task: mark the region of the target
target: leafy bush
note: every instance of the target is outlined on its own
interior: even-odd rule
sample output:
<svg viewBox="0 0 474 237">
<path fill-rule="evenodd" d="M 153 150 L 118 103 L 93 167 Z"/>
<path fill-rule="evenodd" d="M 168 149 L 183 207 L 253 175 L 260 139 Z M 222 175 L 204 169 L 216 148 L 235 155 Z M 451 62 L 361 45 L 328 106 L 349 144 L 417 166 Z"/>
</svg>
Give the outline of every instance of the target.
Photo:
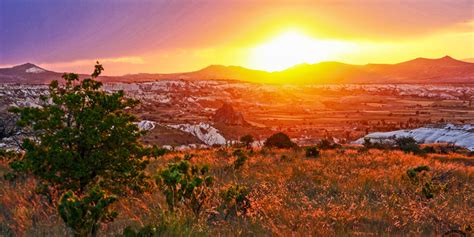
<svg viewBox="0 0 474 237">
<path fill-rule="evenodd" d="M 422 190 L 422 194 L 428 199 L 430 199 L 434 197 L 433 191 L 433 186 L 431 182 L 426 182 L 423 186 Z"/>
<path fill-rule="evenodd" d="M 437 152 L 435 148 L 432 146 L 426 146 L 422 149 L 422 153 L 423 152 L 427 154 L 431 153 L 435 153 Z"/>
<path fill-rule="evenodd" d="M 270 136 L 264 143 L 265 148 L 266 147 L 286 148 L 294 148 L 298 146 L 293 142 L 291 140 L 287 135 L 281 132 L 280 132 Z"/>
<path fill-rule="evenodd" d="M 157 236 L 158 234 L 158 229 L 156 226 L 152 225 L 147 225 L 143 227 L 138 229 L 139 230 L 134 230 L 133 228 L 129 226 L 125 228 L 122 235 L 120 236 L 127 237 L 150 237 Z"/>
<path fill-rule="evenodd" d="M 254 139 L 252 135 L 244 135 L 246 136 L 242 136 L 240 139 L 240 142 L 244 144 L 247 148 L 250 148 L 252 144 L 254 141 Z"/>
<path fill-rule="evenodd" d="M 400 137 L 394 139 L 394 143 L 384 142 L 372 142 L 370 138 L 365 138 L 363 144 L 365 148 L 370 149 L 382 149 L 380 150 L 398 149 L 403 151 L 406 153 L 413 153 L 417 155 L 423 155 L 430 151 L 430 147 L 429 149 L 428 147 L 426 151 L 422 149 L 421 149 L 419 145 L 415 139 L 411 137 Z"/>
<path fill-rule="evenodd" d="M 250 207 L 250 201 L 247 197 L 249 193 L 248 189 L 244 186 L 238 185 L 233 185 L 221 191 L 220 195 L 222 200 L 222 203 L 220 208 L 224 215 L 224 219 L 226 219 L 230 216 L 236 216 L 245 215 Z"/>
<path fill-rule="evenodd" d="M 306 157 L 315 157 L 313 158 L 319 157 L 320 153 L 320 152 L 316 146 L 311 146 L 313 147 L 307 147 L 306 150 Z"/>
<path fill-rule="evenodd" d="M 184 160 L 177 163 L 168 164 L 166 168 L 158 172 L 156 179 L 156 182 L 163 192 L 165 194 L 167 203 L 171 211 L 175 211 L 176 207 L 183 204 L 191 210 L 197 218 L 198 217 L 204 205 L 208 201 L 210 194 L 210 188 L 213 182 L 213 178 L 208 173 L 209 171 L 207 166 L 190 165 L 189 161 Z"/>
<path fill-rule="evenodd" d="M 363 145 L 365 149 L 378 149 L 382 150 L 391 149 L 394 147 L 391 144 L 382 142 L 372 142 L 370 138 L 364 138 L 364 142 Z"/>
<path fill-rule="evenodd" d="M 423 154 L 423 151 L 421 150 L 419 145 L 415 139 L 411 137 L 401 137 L 394 140 L 397 148 L 405 152 L 405 153 L 409 153 L 411 152 L 415 154 Z"/>
<path fill-rule="evenodd" d="M 156 222 L 146 225 L 142 227 L 135 227 L 129 226 L 124 229 L 122 235 L 117 235 L 124 237 L 137 237 L 170 236 L 205 236 L 205 230 L 202 225 L 198 227 L 194 225 L 194 221 L 186 216 L 176 215 L 176 213 L 161 213 Z"/>
<path fill-rule="evenodd" d="M 98 185 L 89 191 L 85 196 L 81 197 L 77 196 L 71 191 L 66 192 L 61 198 L 58 206 L 59 214 L 66 224 L 68 226 L 72 229 L 75 236 L 90 236 L 88 235 L 96 236 L 102 222 L 110 222 L 117 216 L 117 212 L 110 211 L 109 208 L 111 204 L 118 200 L 116 197 L 107 195 L 105 193 Z"/>
<path fill-rule="evenodd" d="M 465 152 L 469 153 L 469 151 L 462 147 L 457 146 L 453 144 L 446 144 L 444 145 L 438 146 L 439 150 L 438 153 L 442 154 L 457 153 L 465 153 Z"/>
<path fill-rule="evenodd" d="M 436 183 L 432 182 L 435 180 L 427 173 L 431 170 L 428 166 L 419 166 L 415 168 L 408 169 L 406 173 L 412 183 L 416 185 L 418 189 L 423 196 L 428 199 L 434 198 L 434 194 L 438 192 L 446 189 L 446 185 L 444 185 L 440 183 Z"/>
<path fill-rule="evenodd" d="M 408 169 L 406 173 L 407 173 L 407 175 L 410 179 L 411 180 L 415 182 L 418 182 L 417 175 L 423 171 L 428 171 L 430 170 L 428 166 L 419 166 L 415 168 Z"/>
<path fill-rule="evenodd" d="M 238 149 L 233 152 L 233 155 L 237 157 L 233 164 L 234 169 L 237 170 L 241 168 L 245 163 L 248 158 L 242 150 Z"/>
<path fill-rule="evenodd" d="M 240 149 L 237 149 L 233 151 L 232 154 L 234 156 L 244 156 L 245 154 L 245 152 L 244 151 Z"/>
</svg>

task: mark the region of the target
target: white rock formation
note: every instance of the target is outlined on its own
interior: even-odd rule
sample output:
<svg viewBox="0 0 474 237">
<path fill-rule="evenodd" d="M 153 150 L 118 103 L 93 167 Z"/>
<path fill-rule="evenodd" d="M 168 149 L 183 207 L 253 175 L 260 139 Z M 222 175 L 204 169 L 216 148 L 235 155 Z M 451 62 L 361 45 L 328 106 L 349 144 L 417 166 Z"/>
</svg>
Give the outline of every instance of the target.
<svg viewBox="0 0 474 237">
<path fill-rule="evenodd" d="M 25 72 L 28 73 L 40 73 L 45 72 L 45 70 L 37 67 L 33 67 L 26 69 Z"/>
<path fill-rule="evenodd" d="M 138 126 L 140 130 L 144 130 L 146 131 L 153 130 L 155 128 L 156 122 L 153 121 L 144 120 L 140 121 L 137 125 Z"/>
<path fill-rule="evenodd" d="M 448 124 L 443 126 L 437 127 L 423 127 L 411 130 L 400 130 L 388 132 L 377 132 L 371 133 L 362 138 L 361 138 L 354 142 L 357 144 L 362 144 L 365 138 L 369 138 L 374 142 L 392 142 L 395 138 L 406 137 L 410 137 L 414 138 L 417 142 L 426 144 L 441 143 L 447 143 L 454 144 L 458 146 L 464 147 L 474 152 L 474 125 L 456 125 Z"/>
<path fill-rule="evenodd" d="M 226 139 L 221 135 L 217 129 L 208 124 L 202 122 L 198 124 L 186 124 L 168 125 L 169 127 L 181 130 L 181 131 L 189 133 L 193 135 L 203 142 L 208 145 L 212 145 L 217 144 L 221 145 L 226 144 Z"/>
</svg>

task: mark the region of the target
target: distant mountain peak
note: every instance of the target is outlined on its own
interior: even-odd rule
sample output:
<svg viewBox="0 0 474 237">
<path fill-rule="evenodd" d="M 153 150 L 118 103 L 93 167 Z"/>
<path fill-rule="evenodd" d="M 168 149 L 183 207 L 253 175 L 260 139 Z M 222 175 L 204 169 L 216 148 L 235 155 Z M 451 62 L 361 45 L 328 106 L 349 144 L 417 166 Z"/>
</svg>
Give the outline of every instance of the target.
<svg viewBox="0 0 474 237">
<path fill-rule="evenodd" d="M 110 77 L 104 76 L 103 80 L 109 82 L 144 82 L 168 79 L 204 80 L 234 80 L 250 82 L 276 84 L 280 83 L 287 84 L 314 84 L 361 83 L 472 83 L 474 79 L 474 63 L 457 60 L 448 55 L 434 59 L 424 58 L 418 58 L 395 64 L 377 64 L 355 65 L 338 62 L 321 62 L 313 64 L 299 64 L 281 71 L 271 72 L 246 68 L 241 66 L 211 65 L 196 71 L 178 73 L 156 74 L 136 74 Z M 0 82 L 31 83 L 47 83 L 60 77 L 61 73 L 44 69 L 32 63 L 27 63 L 7 68 L 0 68 Z M 229 108 L 223 111 L 231 111 Z"/>
<path fill-rule="evenodd" d="M 251 70 L 246 68 L 245 68 L 241 66 L 236 66 L 230 65 L 230 66 L 215 64 L 211 65 L 210 65 L 200 70 L 201 71 L 207 71 L 224 70 L 232 69 L 235 70 Z"/>
<path fill-rule="evenodd" d="M 26 63 L 19 65 L 18 65 L 11 68 L 20 71 L 22 71 L 28 73 L 39 73 L 46 72 L 46 70 L 34 64 L 30 63 Z"/>
<path fill-rule="evenodd" d="M 411 63 L 419 64 L 438 65 L 449 66 L 458 65 L 462 65 L 466 64 L 466 62 L 455 59 L 450 56 L 446 55 L 446 56 L 439 58 L 426 58 L 420 57 L 415 59 L 400 63 L 398 64 L 413 64 Z"/>
<path fill-rule="evenodd" d="M 445 62 L 459 62 L 459 60 L 457 60 L 447 55 L 441 58 L 437 59 L 434 60 Z"/>
<path fill-rule="evenodd" d="M 22 64 L 12 67 L 15 68 L 21 68 L 19 67 L 23 68 L 34 67 L 38 67 L 38 68 L 40 67 L 32 63 L 27 62 L 27 63 Z"/>
<path fill-rule="evenodd" d="M 443 57 L 439 59 L 448 60 L 456 60 L 448 55 L 446 55 Z"/>
</svg>

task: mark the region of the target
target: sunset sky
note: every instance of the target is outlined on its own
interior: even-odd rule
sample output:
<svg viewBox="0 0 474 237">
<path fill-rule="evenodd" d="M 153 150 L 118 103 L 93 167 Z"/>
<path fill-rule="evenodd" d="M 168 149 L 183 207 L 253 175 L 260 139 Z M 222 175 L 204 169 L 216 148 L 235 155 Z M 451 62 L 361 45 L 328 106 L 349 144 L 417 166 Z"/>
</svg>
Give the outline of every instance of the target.
<svg viewBox="0 0 474 237">
<path fill-rule="evenodd" d="M 211 64 L 235 65 L 271 71 L 280 70 L 298 63 L 315 63 L 321 61 L 338 61 L 355 64 L 378 63 L 394 63 L 419 57 L 435 58 L 447 55 L 460 59 L 474 58 L 474 1 L 470 0 L 315 0 L 311 1 L 295 0 L 209 0 L 205 1 L 177 0 L 137 0 L 87 0 L 83 1 L 53 0 L 0 0 L 0 66 L 4 67 L 29 62 L 57 71 L 90 72 L 94 62 L 99 59 L 106 68 L 105 74 L 110 75 L 144 72 L 176 72 L 197 70 Z"/>
</svg>

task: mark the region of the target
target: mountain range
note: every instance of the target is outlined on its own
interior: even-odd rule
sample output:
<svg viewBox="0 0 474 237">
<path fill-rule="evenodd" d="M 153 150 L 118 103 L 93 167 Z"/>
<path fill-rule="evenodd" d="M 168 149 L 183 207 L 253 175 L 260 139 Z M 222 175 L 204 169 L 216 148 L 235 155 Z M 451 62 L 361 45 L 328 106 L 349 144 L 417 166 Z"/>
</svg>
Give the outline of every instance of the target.
<svg viewBox="0 0 474 237">
<path fill-rule="evenodd" d="M 330 84 L 353 83 L 396 83 L 419 84 L 430 83 L 434 84 L 455 83 L 470 84 L 474 83 L 474 63 L 457 60 L 448 56 L 436 59 L 418 58 L 408 61 L 395 64 L 377 64 L 355 65 L 336 62 L 322 62 L 314 64 L 300 64 L 278 72 L 269 72 L 250 69 L 238 66 L 212 65 L 197 71 L 180 73 L 158 74 L 149 73 L 129 74 L 121 76 L 101 76 L 100 80 L 104 82 L 145 82 L 169 79 L 198 80 L 234 80 L 259 83 L 302 84 Z M 30 63 L 28 63 L 8 68 L 0 68 L 0 83 L 44 84 L 61 77 L 62 73 L 47 70 Z M 80 75 L 85 78 L 88 75 Z"/>
</svg>

